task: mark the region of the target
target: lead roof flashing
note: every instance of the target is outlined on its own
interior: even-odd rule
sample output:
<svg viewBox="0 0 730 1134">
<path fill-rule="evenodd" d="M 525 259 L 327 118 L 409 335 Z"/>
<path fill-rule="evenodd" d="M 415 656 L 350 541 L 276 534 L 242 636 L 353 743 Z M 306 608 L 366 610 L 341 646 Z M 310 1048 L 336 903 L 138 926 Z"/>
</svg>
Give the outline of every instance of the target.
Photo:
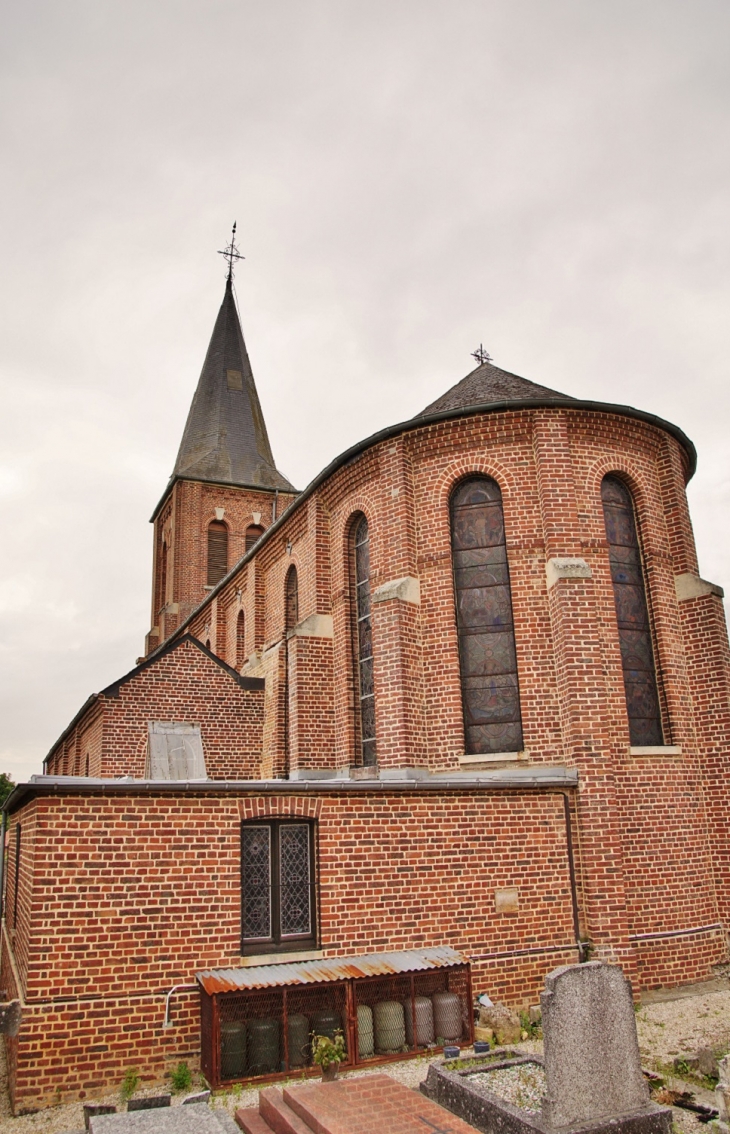
<svg viewBox="0 0 730 1134">
<path fill-rule="evenodd" d="M 578 786 L 578 770 L 555 764 L 548 774 L 545 767 L 535 766 L 533 775 L 528 775 L 529 769 L 497 777 L 494 773 L 472 774 L 458 773 L 418 780 L 334 780 L 295 781 L 287 780 L 250 780 L 164 781 L 138 780 L 128 777 L 113 780 L 96 778 L 56 776 L 34 776 L 29 782 L 17 784 L 1 808 L 9 814 L 18 809 L 27 799 L 42 796 L 93 795 L 232 795 L 283 795 L 300 796 L 350 794 L 420 793 L 513 791 L 567 791 Z"/>
<path fill-rule="evenodd" d="M 696 472 L 697 456 L 694 444 L 680 428 L 653 414 L 625 405 L 575 399 L 565 395 L 555 397 L 512 399 L 453 409 L 423 416 L 417 416 L 381 430 L 350 447 L 328 464 L 290 503 L 278 518 L 261 536 L 252 549 L 243 555 L 191 613 L 174 633 L 181 633 L 227 584 L 246 563 L 251 560 L 286 522 L 296 509 L 302 505 L 323 483 L 340 468 L 352 462 L 370 447 L 394 437 L 460 417 L 474 416 L 481 414 L 552 408 L 576 412 L 585 411 L 626 417 L 644 422 L 674 437 L 684 449 L 688 459 L 687 483 Z"/>
</svg>

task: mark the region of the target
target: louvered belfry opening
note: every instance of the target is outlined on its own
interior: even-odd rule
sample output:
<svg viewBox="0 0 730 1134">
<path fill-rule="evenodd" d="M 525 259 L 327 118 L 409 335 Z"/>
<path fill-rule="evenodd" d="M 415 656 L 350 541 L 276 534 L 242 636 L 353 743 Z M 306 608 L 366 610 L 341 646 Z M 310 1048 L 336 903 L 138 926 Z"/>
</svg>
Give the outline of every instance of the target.
<svg viewBox="0 0 730 1134">
<path fill-rule="evenodd" d="M 473 754 L 521 751 L 523 741 L 511 596 L 501 492 L 493 478 L 479 476 L 463 481 L 454 492 L 451 503 L 452 548 L 466 753 Z"/>
<path fill-rule="evenodd" d="M 293 630 L 296 626 L 299 620 L 298 613 L 298 579 L 296 566 L 292 565 L 287 572 L 285 590 L 285 627 L 287 631 Z"/>
<path fill-rule="evenodd" d="M 228 529 L 224 523 L 217 521 L 212 521 L 208 528 L 207 585 L 214 586 L 226 575 L 228 568 Z"/>
<path fill-rule="evenodd" d="M 644 574 L 633 500 L 629 489 L 618 477 L 609 475 L 602 480 L 601 492 L 618 627 L 631 746 L 659 746 L 664 744 L 653 645 Z"/>
<path fill-rule="evenodd" d="M 354 575 L 356 593 L 355 610 L 355 636 L 356 682 L 359 704 L 359 736 L 362 766 L 375 766 L 377 762 L 375 721 L 374 677 L 370 590 L 370 550 L 368 521 L 363 515 L 355 524 L 353 545 Z"/>
<path fill-rule="evenodd" d="M 246 529 L 245 538 L 245 551 L 248 552 L 253 547 L 264 532 L 264 528 L 257 525 L 251 525 Z"/>
</svg>

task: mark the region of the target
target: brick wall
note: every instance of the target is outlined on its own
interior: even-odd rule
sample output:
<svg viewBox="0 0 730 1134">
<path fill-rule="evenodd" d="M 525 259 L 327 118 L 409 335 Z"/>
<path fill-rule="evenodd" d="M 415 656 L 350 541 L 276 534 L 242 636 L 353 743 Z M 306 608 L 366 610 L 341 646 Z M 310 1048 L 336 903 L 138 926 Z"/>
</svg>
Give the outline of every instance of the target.
<svg viewBox="0 0 730 1134">
<path fill-rule="evenodd" d="M 148 724 L 152 721 L 189 723 L 200 725 L 207 772 L 212 779 L 256 779 L 261 777 L 261 762 L 264 689 L 242 688 L 239 680 L 196 642 L 187 638 L 149 663 L 140 666 L 118 684 L 100 694 L 72 730 L 52 751 L 47 761 L 47 773 L 53 775 L 84 775 L 85 754 L 90 754 L 89 775 L 112 778 L 127 775 L 144 778 L 148 744 Z M 69 752 L 77 753 L 75 765 L 71 766 Z"/>
<path fill-rule="evenodd" d="M 36 909 L 32 932 L 22 950 L 27 1009 L 15 1048 L 14 1105 L 19 1108 L 92 1093 L 106 1083 L 119 1081 L 130 1065 L 150 1077 L 199 1050 L 197 995 L 181 991 L 173 1003 L 174 1029 L 163 1030 L 164 995 L 175 983 L 189 983 L 198 969 L 238 964 L 240 954 L 240 820 L 268 815 L 305 815 L 318 821 L 319 921 L 322 947 L 327 955 L 448 945 L 478 956 L 532 949 L 529 965 L 515 965 L 509 984 L 485 962 L 475 961 L 475 991 L 498 991 L 517 1003 L 533 1002 L 545 968 L 575 957 L 562 795 L 552 792 L 451 792 L 436 796 L 415 791 L 256 796 L 252 793 L 196 794 L 195 790 L 183 793 L 70 794 L 38 797 L 13 816 L 9 832 L 34 813 L 34 868 L 27 881 L 27 899 Z M 516 913 L 495 913 L 495 889 L 517 886 L 520 904 Z"/>
</svg>

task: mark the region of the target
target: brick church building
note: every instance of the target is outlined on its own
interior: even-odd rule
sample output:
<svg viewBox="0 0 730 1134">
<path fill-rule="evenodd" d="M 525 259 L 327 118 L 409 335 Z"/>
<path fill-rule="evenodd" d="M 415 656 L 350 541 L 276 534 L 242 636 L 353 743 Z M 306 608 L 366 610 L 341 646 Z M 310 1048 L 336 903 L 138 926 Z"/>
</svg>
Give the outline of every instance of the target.
<svg viewBox="0 0 730 1134">
<path fill-rule="evenodd" d="M 211 1068 L 214 1081 L 241 1078 L 210 1055 L 211 1035 L 235 1034 L 213 991 L 272 988 L 346 969 L 411 974 L 455 957 L 469 963 L 473 990 L 519 1006 L 534 1002 L 548 970 L 589 956 L 619 962 L 639 990 L 703 980 L 726 958 L 730 922 L 729 739 L 730 661 L 720 588 L 700 578 L 684 487 L 695 469 L 695 448 L 678 427 L 631 407 L 571 398 L 493 366 L 487 358 L 423 411 L 352 446 L 298 492 L 274 464 L 229 277 L 170 482 L 155 509 L 152 613 L 145 654 L 132 670 L 86 701 L 45 758 L 43 774 L 17 786 L 8 800 L 1 977 L 6 996 L 22 1000 L 20 1034 L 6 1040 L 15 1110 L 96 1093 L 132 1067 L 154 1077 L 182 1059 Z M 297 1067 L 290 1048 L 268 1071 Z"/>
</svg>

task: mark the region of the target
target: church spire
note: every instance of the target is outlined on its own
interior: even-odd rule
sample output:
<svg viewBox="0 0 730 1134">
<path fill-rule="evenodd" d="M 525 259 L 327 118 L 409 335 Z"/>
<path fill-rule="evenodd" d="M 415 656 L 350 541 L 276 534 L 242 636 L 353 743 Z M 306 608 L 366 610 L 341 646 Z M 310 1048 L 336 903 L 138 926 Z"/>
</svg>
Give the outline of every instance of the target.
<svg viewBox="0 0 730 1134">
<path fill-rule="evenodd" d="M 276 469 L 232 290 L 233 262 L 242 257 L 235 246 L 235 223 L 231 242 L 222 254 L 227 258 L 229 267 L 223 301 L 216 321 L 173 471 L 173 477 L 255 488 L 277 489 L 289 492 L 296 491 L 288 480 Z"/>
</svg>

